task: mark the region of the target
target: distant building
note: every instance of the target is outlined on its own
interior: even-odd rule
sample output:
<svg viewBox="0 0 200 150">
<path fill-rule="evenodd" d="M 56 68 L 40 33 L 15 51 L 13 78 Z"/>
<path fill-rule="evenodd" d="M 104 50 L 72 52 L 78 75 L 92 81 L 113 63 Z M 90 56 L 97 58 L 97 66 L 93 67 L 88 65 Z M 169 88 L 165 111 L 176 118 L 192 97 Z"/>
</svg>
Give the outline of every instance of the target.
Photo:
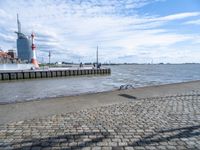
<svg viewBox="0 0 200 150">
<path fill-rule="evenodd" d="M 16 53 L 15 51 L 11 49 L 12 50 L 8 50 L 7 54 L 10 56 L 12 57 L 10 58 L 16 59 L 17 58 Z"/>
<path fill-rule="evenodd" d="M 16 59 L 12 58 L 12 56 L 8 54 L 9 53 L 2 51 L 4 50 L 0 50 L 0 64 L 12 63 L 16 63 L 20 62 Z"/>
<path fill-rule="evenodd" d="M 19 20 L 18 15 L 17 16 L 17 22 L 18 28 L 18 32 L 16 32 L 17 36 L 18 36 L 17 41 L 17 51 L 18 59 L 19 59 L 25 62 L 31 62 L 32 55 L 31 42 L 30 38 L 24 35 L 21 31 L 21 24 Z"/>
<path fill-rule="evenodd" d="M 11 56 L 7 54 L 7 53 L 2 50 L 0 50 L 0 57 L 3 58 L 11 58 Z"/>
<path fill-rule="evenodd" d="M 18 38 L 17 41 L 17 50 L 18 58 L 22 60 L 23 61 L 27 62 L 31 62 L 32 55 L 31 54 L 32 50 L 31 49 L 31 44 L 30 40 L 26 37 L 24 39 L 24 37 L 22 38 Z"/>
</svg>

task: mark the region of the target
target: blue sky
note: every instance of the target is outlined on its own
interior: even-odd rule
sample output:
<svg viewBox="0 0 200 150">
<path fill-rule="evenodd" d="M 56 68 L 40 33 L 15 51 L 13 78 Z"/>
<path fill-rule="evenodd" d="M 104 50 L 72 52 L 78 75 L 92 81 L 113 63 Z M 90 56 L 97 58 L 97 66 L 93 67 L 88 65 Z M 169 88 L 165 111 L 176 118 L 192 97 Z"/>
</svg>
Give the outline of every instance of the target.
<svg viewBox="0 0 200 150">
<path fill-rule="evenodd" d="M 16 36 L 14 32 L 17 30 L 16 15 L 18 12 L 22 26 L 22 30 L 26 35 L 30 35 L 33 30 L 36 34 L 37 56 L 40 62 L 43 58 L 48 62 L 48 51 L 52 50 L 52 61 L 85 62 L 91 62 L 95 61 L 96 46 L 99 45 L 100 62 L 116 62 L 149 63 L 153 61 L 155 63 L 163 62 L 168 63 L 191 63 L 193 62 L 200 63 L 200 0 L 0 0 L 0 47 L 5 50 L 16 48 Z"/>
</svg>

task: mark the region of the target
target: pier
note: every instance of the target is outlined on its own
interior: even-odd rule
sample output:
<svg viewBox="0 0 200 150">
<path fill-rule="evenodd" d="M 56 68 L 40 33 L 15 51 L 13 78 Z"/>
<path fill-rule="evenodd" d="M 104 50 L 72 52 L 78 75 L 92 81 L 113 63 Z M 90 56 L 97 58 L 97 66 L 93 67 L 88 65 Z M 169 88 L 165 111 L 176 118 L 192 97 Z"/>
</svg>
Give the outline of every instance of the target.
<svg viewBox="0 0 200 150">
<path fill-rule="evenodd" d="M 6 71 L 0 72 L 0 81 L 9 80 L 14 80 L 29 79 L 46 78 L 62 77 L 73 76 L 91 75 L 107 75 L 111 74 L 111 70 L 110 68 L 92 69 L 79 68 L 67 69 L 62 69 L 58 68 L 60 69 L 42 70 L 22 70 Z"/>
</svg>

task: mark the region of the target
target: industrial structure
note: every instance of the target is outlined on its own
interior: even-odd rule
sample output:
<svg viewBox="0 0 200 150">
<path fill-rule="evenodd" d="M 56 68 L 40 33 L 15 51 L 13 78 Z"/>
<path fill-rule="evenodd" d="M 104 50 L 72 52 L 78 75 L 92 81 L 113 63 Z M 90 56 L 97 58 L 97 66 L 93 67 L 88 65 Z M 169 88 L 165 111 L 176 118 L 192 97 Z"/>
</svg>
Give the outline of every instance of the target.
<svg viewBox="0 0 200 150">
<path fill-rule="evenodd" d="M 14 33 L 18 34 L 16 35 L 18 36 L 17 41 L 17 54 L 19 59 L 24 62 L 30 63 L 31 61 L 32 55 L 31 42 L 30 37 L 27 36 L 21 32 L 21 24 L 19 20 L 18 13 L 17 15 L 17 19 L 18 31 Z"/>
</svg>

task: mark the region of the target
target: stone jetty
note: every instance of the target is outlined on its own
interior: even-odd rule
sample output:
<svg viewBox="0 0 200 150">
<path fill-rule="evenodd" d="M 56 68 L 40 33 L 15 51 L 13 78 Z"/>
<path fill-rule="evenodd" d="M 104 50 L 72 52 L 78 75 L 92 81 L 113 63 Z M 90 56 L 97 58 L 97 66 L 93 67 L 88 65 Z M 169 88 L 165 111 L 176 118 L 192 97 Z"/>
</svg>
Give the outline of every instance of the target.
<svg viewBox="0 0 200 150">
<path fill-rule="evenodd" d="M 107 75 L 111 73 L 111 69 L 109 68 L 94 69 L 74 68 L 75 69 L 71 68 L 73 69 L 63 69 L 45 70 L 24 70 L 6 71 L 0 72 L 0 81 L 3 80 L 14 80 L 29 79 L 46 78 L 60 77 L 73 76 L 90 75 Z"/>
</svg>

